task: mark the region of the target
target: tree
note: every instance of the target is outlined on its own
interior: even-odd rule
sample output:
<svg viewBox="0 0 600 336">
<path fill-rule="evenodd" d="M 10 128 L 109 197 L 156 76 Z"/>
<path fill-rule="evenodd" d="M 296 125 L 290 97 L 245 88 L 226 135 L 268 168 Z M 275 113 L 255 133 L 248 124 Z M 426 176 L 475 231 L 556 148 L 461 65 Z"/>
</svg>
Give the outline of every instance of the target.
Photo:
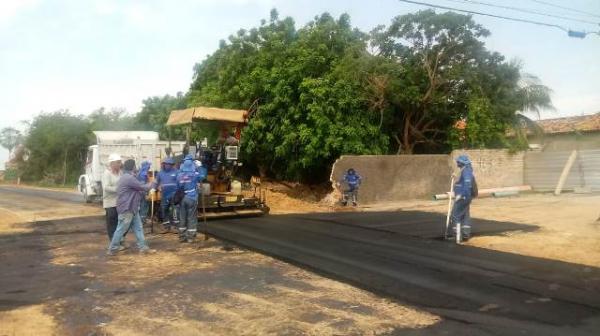
<svg viewBox="0 0 600 336">
<path fill-rule="evenodd" d="M 334 160 L 342 154 L 370 154 L 385 153 L 387 146 L 387 136 L 379 131 L 375 124 L 376 120 L 367 112 L 367 105 L 358 80 L 339 71 L 339 61 L 349 54 L 366 48 L 365 40 L 366 35 L 351 27 L 348 15 L 343 15 L 337 20 L 326 13 L 317 17 L 303 28 L 297 30 L 291 18 L 279 19 L 276 11 L 272 11 L 270 21 L 263 21 L 260 27 L 249 30 L 241 30 L 227 42 L 223 41 L 217 51 L 195 67 L 195 76 L 189 94 L 190 104 L 246 109 L 255 101 L 259 102 L 258 110 L 243 133 L 242 154 L 246 162 L 261 173 L 281 178 L 313 182 L 322 181 L 327 178 L 329 169 Z"/>
<path fill-rule="evenodd" d="M 471 17 L 450 12 L 438 14 L 431 10 L 395 17 L 389 27 L 380 26 L 371 33 L 371 44 L 378 57 L 391 61 L 385 71 L 368 72 L 368 87 L 371 94 L 371 109 L 376 111 L 382 119 L 387 114 L 387 123 L 382 126 L 396 140 L 399 152 L 410 154 L 416 152 L 445 152 L 454 147 L 500 147 L 506 145 L 506 131 L 517 119 L 517 112 L 525 109 L 544 108 L 550 106 L 549 95 L 543 100 L 544 89 L 542 85 L 522 87 L 518 84 L 522 77 L 519 64 L 508 62 L 498 53 L 487 50 L 483 41 L 491 32 L 473 21 Z M 467 127 L 461 131 L 454 126 L 459 122 L 464 122 Z"/>
<path fill-rule="evenodd" d="M 12 127 L 4 127 L 0 132 L 0 145 L 5 148 L 11 153 L 14 148 L 22 141 L 22 135 L 20 131 Z"/>
<path fill-rule="evenodd" d="M 167 95 L 160 97 L 158 96 L 150 97 L 144 100 L 142 109 L 135 117 L 135 123 L 137 128 L 144 130 L 151 130 L 159 132 L 161 139 L 177 139 L 181 140 L 185 138 L 185 134 L 182 127 L 175 127 L 171 130 L 166 124 L 171 111 L 178 109 L 183 109 L 187 107 L 186 97 L 180 91 L 175 96 Z"/>
<path fill-rule="evenodd" d="M 25 144 L 29 152 L 29 158 L 25 164 L 25 169 L 22 178 L 29 181 L 38 181 L 45 178 L 57 183 L 75 182 L 82 170 L 82 165 L 84 161 L 89 143 L 90 125 L 84 116 L 73 115 L 66 110 L 60 110 L 52 113 L 42 113 L 35 118 L 31 124 Z"/>
<path fill-rule="evenodd" d="M 90 129 L 93 131 L 124 131 L 138 129 L 139 127 L 136 123 L 136 117 L 128 114 L 126 110 L 122 108 L 113 108 L 108 112 L 103 106 L 90 114 L 86 117 L 90 124 Z"/>
</svg>

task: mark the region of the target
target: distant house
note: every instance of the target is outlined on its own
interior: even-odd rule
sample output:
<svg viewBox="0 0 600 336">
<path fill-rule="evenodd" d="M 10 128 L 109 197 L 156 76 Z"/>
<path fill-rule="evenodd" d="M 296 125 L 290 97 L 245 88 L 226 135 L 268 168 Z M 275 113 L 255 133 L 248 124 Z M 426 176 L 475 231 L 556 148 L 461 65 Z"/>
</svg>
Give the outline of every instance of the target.
<svg viewBox="0 0 600 336">
<path fill-rule="evenodd" d="M 595 114 L 589 115 L 541 120 L 536 122 L 544 131 L 543 137 L 530 135 L 529 140 L 531 148 L 540 148 L 546 151 L 565 151 L 577 149 L 600 149 L 600 112 Z"/>
</svg>

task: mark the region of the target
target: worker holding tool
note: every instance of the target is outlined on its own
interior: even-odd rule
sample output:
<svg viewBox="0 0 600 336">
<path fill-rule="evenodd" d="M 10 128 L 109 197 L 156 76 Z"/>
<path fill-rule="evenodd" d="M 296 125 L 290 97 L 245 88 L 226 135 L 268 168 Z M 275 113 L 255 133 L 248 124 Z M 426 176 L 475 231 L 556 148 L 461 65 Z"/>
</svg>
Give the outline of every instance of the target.
<svg viewBox="0 0 600 336">
<path fill-rule="evenodd" d="M 457 165 L 460 170 L 458 179 L 454 186 L 454 203 L 451 214 L 452 225 L 447 228 L 452 227 L 452 234 L 447 231 L 447 236 L 455 239 L 457 232 L 457 228 L 460 228 L 460 233 L 461 237 L 456 241 L 467 241 L 471 237 L 470 205 L 474 194 L 474 187 L 476 184 L 471 161 L 467 155 L 460 155 L 456 160 Z"/>
<path fill-rule="evenodd" d="M 117 185 L 121 175 L 121 170 L 122 160 L 120 154 L 113 153 L 108 156 L 108 166 L 102 175 L 103 201 L 103 208 L 105 208 L 107 233 L 110 241 L 112 238 L 118 223 L 118 217 L 116 208 L 117 194 Z"/>
<path fill-rule="evenodd" d="M 183 190 L 184 196 L 180 204 L 179 241 L 191 243 L 195 240 L 197 232 L 197 216 L 199 189 L 198 184 L 206 177 L 205 170 L 197 171 L 197 167 L 191 155 L 187 155 L 181 167 L 181 171 L 177 177 L 177 186 L 178 190 Z"/>
<path fill-rule="evenodd" d="M 346 173 L 343 177 L 342 182 L 348 185 L 348 189 L 343 191 L 343 195 L 342 204 L 346 206 L 350 197 L 353 206 L 357 206 L 357 202 L 358 190 L 362 181 L 362 177 L 352 168 L 349 168 Z"/>
<path fill-rule="evenodd" d="M 149 173 L 151 165 L 150 161 L 142 161 L 140 169 L 137 174 L 137 179 L 144 184 L 147 184 L 149 181 Z M 149 201 L 144 196 L 141 201 L 140 208 L 140 217 L 143 224 L 148 216 L 149 205 Z"/>
<path fill-rule="evenodd" d="M 135 165 L 135 161 L 131 159 L 125 161 L 123 168 L 123 174 L 119 180 L 117 188 L 117 199 L 116 204 L 118 216 L 118 224 L 108 248 L 107 255 L 112 256 L 121 250 L 120 244 L 126 231 L 132 226 L 136 238 L 138 250 L 142 253 L 151 253 L 156 252 L 149 248 L 145 240 L 141 219 L 139 215 L 140 202 L 144 194 L 154 187 L 153 183 L 143 184 L 134 176 Z"/>
<path fill-rule="evenodd" d="M 170 231 L 171 228 L 176 228 L 175 223 L 177 220 L 177 212 L 172 201 L 173 201 L 173 197 L 177 189 L 177 178 L 178 170 L 174 168 L 175 160 L 170 157 L 166 157 L 162 163 L 162 168 L 157 177 L 156 182 L 161 192 L 161 205 L 160 212 L 163 223 L 163 229 L 162 233 L 166 233 Z M 154 193 L 154 190 L 150 191 Z"/>
</svg>

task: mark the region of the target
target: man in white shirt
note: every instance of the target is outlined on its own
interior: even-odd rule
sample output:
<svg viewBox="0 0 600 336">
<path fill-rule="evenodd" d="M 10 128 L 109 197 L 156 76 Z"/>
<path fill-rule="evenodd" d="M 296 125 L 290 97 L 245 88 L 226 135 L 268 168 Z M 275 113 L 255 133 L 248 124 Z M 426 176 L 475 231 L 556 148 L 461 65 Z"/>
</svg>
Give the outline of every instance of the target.
<svg viewBox="0 0 600 336">
<path fill-rule="evenodd" d="M 121 172 L 122 160 L 119 154 L 114 153 L 109 155 L 107 168 L 104 172 L 102 177 L 103 199 L 103 207 L 106 213 L 106 223 L 109 240 L 111 240 L 118 224 L 118 216 L 116 207 L 117 197 L 117 185 L 122 173 Z"/>
</svg>

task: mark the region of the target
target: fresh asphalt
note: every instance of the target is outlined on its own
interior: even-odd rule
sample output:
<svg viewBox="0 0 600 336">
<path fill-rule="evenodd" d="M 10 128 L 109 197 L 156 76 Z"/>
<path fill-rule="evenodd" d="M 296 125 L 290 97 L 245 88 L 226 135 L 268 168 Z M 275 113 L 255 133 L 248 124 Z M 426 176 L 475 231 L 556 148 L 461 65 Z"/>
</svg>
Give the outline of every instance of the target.
<svg viewBox="0 0 600 336">
<path fill-rule="evenodd" d="M 600 269 L 593 267 L 499 252 L 446 242 L 440 239 L 444 220 L 443 215 L 414 211 L 391 212 L 351 212 L 316 214 L 272 215 L 262 217 L 209 221 L 206 229 L 211 235 L 287 261 L 388 297 L 400 303 L 410 304 L 442 317 L 444 321 L 417 332 L 426 335 L 439 335 L 450 334 L 475 335 L 598 335 L 600 328 Z M 83 202 L 79 195 L 45 190 L 16 188 L 0 186 L 0 195 L 7 192 L 48 197 L 63 202 Z M 514 230 L 527 231 L 537 229 L 526 225 L 475 220 L 476 234 L 498 234 Z"/>
</svg>

